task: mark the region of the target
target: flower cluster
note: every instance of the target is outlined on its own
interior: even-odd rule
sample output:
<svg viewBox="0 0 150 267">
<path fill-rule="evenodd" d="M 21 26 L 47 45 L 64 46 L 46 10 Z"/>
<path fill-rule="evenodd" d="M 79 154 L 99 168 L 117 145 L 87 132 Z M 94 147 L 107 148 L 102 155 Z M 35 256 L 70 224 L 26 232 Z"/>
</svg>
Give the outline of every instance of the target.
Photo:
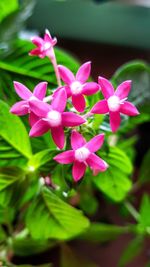
<svg viewBox="0 0 150 267">
<path fill-rule="evenodd" d="M 47 86 L 47 82 L 42 82 L 37 85 L 32 92 L 24 85 L 18 82 L 14 82 L 14 87 L 16 92 L 22 100 L 13 105 L 11 109 L 11 113 L 21 116 L 29 114 L 29 121 L 31 128 L 29 135 L 33 137 L 41 136 L 49 130 L 56 145 L 59 149 L 63 149 L 65 145 L 65 135 L 64 130 L 66 127 L 73 128 L 81 125 L 86 122 L 85 117 L 95 114 L 109 114 L 110 118 L 110 126 L 112 131 L 115 132 L 119 128 L 121 121 L 120 113 L 130 116 L 138 115 L 139 113 L 135 106 L 126 100 L 131 88 L 131 81 L 126 81 L 119 85 L 117 89 L 115 90 L 110 82 L 106 78 L 99 77 L 98 82 L 88 82 L 91 70 L 91 62 L 84 63 L 79 69 L 75 76 L 67 67 L 57 64 L 53 47 L 57 42 L 56 38 L 52 38 L 47 29 L 44 36 L 44 39 L 37 37 L 32 38 L 32 42 L 38 47 L 30 51 L 30 55 L 36 55 L 43 59 L 46 55 L 50 59 L 54 67 L 55 72 L 58 84 L 58 87 L 51 96 L 46 97 Z M 106 170 L 108 166 L 106 162 L 96 155 L 95 152 L 100 149 L 104 141 L 104 134 L 99 134 L 87 142 L 81 134 L 75 129 L 73 129 L 71 135 L 71 145 L 72 149 L 59 154 L 53 159 L 62 164 L 73 164 L 72 176 L 75 181 L 80 180 L 84 174 L 87 166 L 91 167 L 93 175 Z M 76 111 L 81 113 L 85 111 L 86 103 L 84 96 L 92 95 L 100 91 L 101 91 L 104 97 L 104 99 L 95 104 L 90 111 L 87 116 L 66 110 L 67 104 L 67 99 L 71 97 L 72 104 Z M 63 87 L 61 84 L 61 79 L 64 83 Z"/>
</svg>

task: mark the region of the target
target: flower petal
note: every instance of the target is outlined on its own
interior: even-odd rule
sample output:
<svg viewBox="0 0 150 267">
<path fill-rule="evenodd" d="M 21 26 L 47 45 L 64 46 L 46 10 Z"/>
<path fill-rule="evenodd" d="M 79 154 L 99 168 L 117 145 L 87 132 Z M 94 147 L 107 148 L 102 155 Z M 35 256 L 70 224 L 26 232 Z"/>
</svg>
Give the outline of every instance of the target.
<svg viewBox="0 0 150 267">
<path fill-rule="evenodd" d="M 100 134 L 98 135 L 93 138 L 88 142 L 86 143 L 85 147 L 89 149 L 91 153 L 92 152 L 95 152 L 100 149 L 100 148 L 103 144 L 104 140 L 104 134 Z"/>
<path fill-rule="evenodd" d="M 103 160 L 95 154 L 93 153 L 91 153 L 86 161 L 87 163 L 93 171 L 97 171 L 98 170 L 102 172 L 106 170 L 108 168 L 108 164 Z"/>
<path fill-rule="evenodd" d="M 83 176 L 85 172 L 86 168 L 86 167 L 85 163 L 81 162 L 75 161 L 73 165 L 72 173 L 74 181 L 76 182 L 80 180 Z"/>
<path fill-rule="evenodd" d="M 19 116 L 22 116 L 28 114 L 29 110 L 29 105 L 27 101 L 20 101 L 16 103 L 11 107 L 10 112 Z"/>
<path fill-rule="evenodd" d="M 79 68 L 79 69 L 76 75 L 76 80 L 81 81 L 79 82 L 84 83 L 89 77 L 91 70 L 91 63 L 90 61 L 85 63 Z"/>
<path fill-rule="evenodd" d="M 115 95 L 119 97 L 121 99 L 123 99 L 127 97 L 131 89 L 131 85 L 132 81 L 130 80 L 126 80 L 128 81 L 125 81 L 118 86 L 115 92 Z"/>
<path fill-rule="evenodd" d="M 65 142 L 65 138 L 64 131 L 62 126 L 58 126 L 60 127 L 55 127 L 51 128 L 51 131 L 52 137 L 54 141 L 58 148 L 63 149 Z"/>
<path fill-rule="evenodd" d="M 38 98 L 38 99 L 43 100 L 44 96 L 45 98 L 47 87 L 47 82 L 42 82 L 40 83 L 34 88 L 33 95 Z"/>
<path fill-rule="evenodd" d="M 64 88 L 61 89 L 55 94 L 53 99 L 51 105 L 53 109 L 59 111 L 59 112 L 63 112 L 65 109 L 67 100 L 67 96 L 66 92 Z"/>
<path fill-rule="evenodd" d="M 82 116 L 76 114 L 72 112 L 63 112 L 62 115 L 62 125 L 66 127 L 69 127 L 78 126 L 86 122 L 86 120 L 81 117 Z"/>
<path fill-rule="evenodd" d="M 58 66 L 60 77 L 61 75 L 61 78 L 65 83 L 69 85 L 74 81 L 75 81 L 75 77 L 71 71 L 67 68 L 61 65 Z"/>
<path fill-rule="evenodd" d="M 41 52 L 40 48 L 36 48 L 32 50 L 29 52 L 30 57 L 31 56 L 35 56 L 33 55 L 38 56 L 42 53 Z"/>
<path fill-rule="evenodd" d="M 32 92 L 25 86 L 21 83 L 15 81 L 14 83 L 14 87 L 16 92 L 23 100 L 27 100 L 32 96 Z"/>
<path fill-rule="evenodd" d="M 107 100 L 103 99 L 105 100 L 102 100 L 96 103 L 91 110 L 91 113 L 98 114 L 105 114 L 109 112 L 108 103 L 107 105 Z"/>
<path fill-rule="evenodd" d="M 83 94 L 88 96 L 89 95 L 96 94 L 94 93 L 98 92 L 99 88 L 100 88 L 98 84 L 95 82 L 90 82 L 86 83 L 83 87 L 82 92 Z"/>
<path fill-rule="evenodd" d="M 86 104 L 84 96 L 80 94 L 81 95 L 77 94 L 79 95 L 72 95 L 72 103 L 75 108 L 78 112 L 83 112 L 85 109 Z"/>
<path fill-rule="evenodd" d="M 63 152 L 54 157 L 53 159 L 62 164 L 68 164 L 73 162 L 74 160 L 74 151 L 73 150 L 70 150 Z"/>
<path fill-rule="evenodd" d="M 121 106 L 120 108 L 120 112 L 126 115 L 131 116 L 135 116 L 139 114 L 139 112 L 135 106 L 131 103 L 127 101 L 125 101 Z"/>
<path fill-rule="evenodd" d="M 50 33 L 48 29 L 46 29 L 45 32 L 44 37 L 44 41 L 47 42 L 51 42 L 52 38 Z"/>
<path fill-rule="evenodd" d="M 31 39 L 32 43 L 36 45 L 37 46 L 42 46 L 43 44 L 43 39 L 40 37 L 38 36 L 33 37 Z"/>
<path fill-rule="evenodd" d="M 112 85 L 109 80 L 108 80 L 104 78 L 99 76 L 98 81 L 98 82 L 100 86 L 100 90 L 101 88 L 102 93 L 106 99 L 107 99 L 114 94 L 114 89 Z"/>
<path fill-rule="evenodd" d="M 120 113 L 118 111 L 116 112 L 110 112 L 112 111 L 109 112 L 110 116 L 110 125 L 112 132 L 116 132 L 118 129 L 120 125 L 121 121 Z"/>
<path fill-rule="evenodd" d="M 37 121 L 32 127 L 29 134 L 30 137 L 35 137 L 40 136 L 46 133 L 50 128 L 50 127 L 47 122 L 46 122 L 41 119 L 42 120 Z"/>
<path fill-rule="evenodd" d="M 32 112 L 30 112 L 29 117 L 29 123 L 31 127 L 39 120 L 39 117 L 37 115 Z"/>
<path fill-rule="evenodd" d="M 73 130 L 71 134 L 71 146 L 73 150 L 75 150 L 85 145 L 86 143 L 86 141 L 80 133 L 75 130 Z"/>
<path fill-rule="evenodd" d="M 46 117 L 47 113 L 51 110 L 51 106 L 48 104 L 41 101 L 35 100 L 31 100 L 29 103 L 31 111 L 37 115 L 37 116 L 45 118 L 43 117 Z"/>
</svg>

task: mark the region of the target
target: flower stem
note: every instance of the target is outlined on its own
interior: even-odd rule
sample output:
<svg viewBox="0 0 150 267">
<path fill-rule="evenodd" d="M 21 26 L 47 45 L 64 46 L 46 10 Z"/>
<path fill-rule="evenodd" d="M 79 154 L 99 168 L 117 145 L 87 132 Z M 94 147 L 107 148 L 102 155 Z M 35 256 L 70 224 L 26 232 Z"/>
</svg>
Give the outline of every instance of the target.
<svg viewBox="0 0 150 267">
<path fill-rule="evenodd" d="M 59 72 L 57 64 L 57 62 L 54 50 L 53 51 L 53 58 L 49 57 L 50 61 L 52 62 L 54 69 L 57 81 L 57 83 L 59 87 L 62 86 Z"/>
<path fill-rule="evenodd" d="M 127 201 L 126 201 L 124 205 L 125 205 L 126 208 L 136 221 L 138 221 L 139 217 L 139 213 L 137 211 L 132 205 L 132 204 Z"/>
</svg>

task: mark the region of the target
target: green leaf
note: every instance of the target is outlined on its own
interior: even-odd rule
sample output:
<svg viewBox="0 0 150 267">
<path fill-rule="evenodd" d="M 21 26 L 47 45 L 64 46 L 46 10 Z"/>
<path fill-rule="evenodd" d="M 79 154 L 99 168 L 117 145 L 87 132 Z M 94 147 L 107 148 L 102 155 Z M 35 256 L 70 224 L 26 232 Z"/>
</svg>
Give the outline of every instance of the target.
<svg viewBox="0 0 150 267">
<path fill-rule="evenodd" d="M 150 89 L 149 91 L 150 85 L 150 69 L 149 65 L 142 61 L 132 61 L 124 65 L 116 71 L 116 72 L 112 78 L 113 83 L 117 86 L 117 85 L 126 80 L 132 80 L 132 89 L 129 96 L 129 101 L 131 101 L 135 104 L 141 107 L 142 105 L 150 102 Z"/>
<path fill-rule="evenodd" d="M 57 151 L 55 150 L 47 149 L 37 153 L 31 157 L 28 163 L 29 168 L 38 169 L 47 163 L 49 163 L 49 167 L 50 165 L 50 164 L 55 166 L 56 165 L 54 161 L 53 162 L 53 158 L 57 153 Z"/>
<path fill-rule="evenodd" d="M 14 80 L 18 81 L 24 84 L 32 90 L 38 82 L 45 81 L 49 81 L 49 88 L 56 88 L 57 86 L 56 78 L 55 76 L 53 67 L 51 63 L 48 58 L 41 59 L 37 57 L 32 57 L 27 54 L 34 48 L 32 43 L 28 41 L 22 40 L 17 40 L 15 44 L 14 49 L 7 57 L 0 61 L 0 70 L 1 74 L 0 79 L 1 85 L 0 98 L 9 100 L 8 101 L 12 104 L 18 99 L 14 90 L 12 82 Z M 58 64 L 61 64 L 66 66 L 74 72 L 78 69 L 79 63 L 72 57 L 66 53 L 59 49 L 55 49 Z M 48 90 L 48 94 L 52 91 Z"/>
<path fill-rule="evenodd" d="M 24 174 L 22 170 L 16 167 L 2 167 L 4 168 L 0 168 L 0 191 L 1 191 L 8 187 L 12 184 L 16 182 L 16 181 L 21 179 L 24 178 Z"/>
<path fill-rule="evenodd" d="M 142 183 L 148 182 L 150 179 L 150 148 L 147 153 L 146 153 L 144 157 L 140 168 L 139 177 L 139 181 Z"/>
<path fill-rule="evenodd" d="M 41 190 L 41 194 L 33 201 L 28 209 L 26 220 L 26 223 L 32 237 L 36 239 L 45 239 L 52 238 L 62 240 L 64 240 L 72 238 L 84 231 L 89 226 L 89 222 L 87 218 L 83 216 L 82 212 L 72 207 L 68 204 L 63 201 L 57 196 L 45 187 L 44 186 Z"/>
<path fill-rule="evenodd" d="M 144 195 L 142 199 L 141 206 L 140 204 L 139 221 L 138 219 L 139 223 L 138 228 L 139 232 L 142 232 L 150 234 L 150 216 L 148 216 L 150 209 L 150 199 L 148 195 Z"/>
<path fill-rule="evenodd" d="M 86 240 L 94 242 L 106 242 L 112 240 L 116 238 L 120 235 L 128 233 L 130 231 L 129 227 L 124 227 L 113 225 L 106 224 L 102 223 L 92 223 L 87 232 L 83 233 L 80 237 L 80 239 Z"/>
<path fill-rule="evenodd" d="M 143 241 L 144 241 L 142 236 L 139 236 L 137 237 L 130 242 L 127 247 L 124 251 L 120 259 L 119 263 L 119 267 L 126 267 L 128 263 L 132 261 L 135 257 L 139 255 L 143 248 Z"/>
<path fill-rule="evenodd" d="M 130 175 L 132 171 L 132 165 L 130 160 L 127 156 L 123 151 L 116 147 L 109 147 L 109 151 L 107 155 L 102 155 L 102 158 L 106 160 L 106 161 L 109 165 L 108 169 L 104 172 L 98 174 L 93 180 L 98 189 L 99 189 L 103 192 L 110 198 L 114 201 L 118 202 L 123 200 L 126 196 L 129 191 L 130 191 L 132 184 L 131 180 L 128 177 L 129 173 Z"/>
<path fill-rule="evenodd" d="M 12 115 L 9 111 L 9 107 L 7 104 L 0 100 L 0 156 L 0 165 L 4 163 L 1 159 L 4 159 L 6 166 L 10 166 L 11 164 L 11 160 L 19 160 L 21 157 L 30 158 L 32 154 L 31 149 L 30 140 L 27 132 L 25 127 L 18 116 Z"/>
<path fill-rule="evenodd" d="M 18 0 L 2 0 L 4 1 L 0 1 L 0 22 L 8 15 L 14 11 L 18 9 Z"/>
<path fill-rule="evenodd" d="M 35 240 L 28 236 L 28 232 L 27 229 L 24 229 L 23 231 L 18 234 L 18 235 L 13 238 L 12 237 L 11 244 L 12 250 L 13 250 L 15 255 L 22 256 L 27 256 L 37 254 L 45 251 L 48 249 L 52 248 L 55 244 L 55 242 L 53 241 L 50 242 L 46 240 Z"/>
<path fill-rule="evenodd" d="M 2 227 L 0 225 L 0 243 L 1 243 L 6 240 L 6 235 Z"/>
</svg>

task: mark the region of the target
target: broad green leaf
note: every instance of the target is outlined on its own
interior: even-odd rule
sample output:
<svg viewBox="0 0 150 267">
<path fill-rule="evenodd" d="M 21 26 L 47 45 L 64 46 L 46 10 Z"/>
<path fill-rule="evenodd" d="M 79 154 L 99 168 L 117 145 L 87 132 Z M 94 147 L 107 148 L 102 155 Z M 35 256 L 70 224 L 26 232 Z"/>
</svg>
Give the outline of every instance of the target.
<svg viewBox="0 0 150 267">
<path fill-rule="evenodd" d="M 18 180 L 22 180 L 20 179 L 24 178 L 24 173 L 19 168 L 15 167 L 2 167 L 4 168 L 0 168 L 0 191 L 1 191 L 8 187 L 12 184 L 16 182 Z"/>
<path fill-rule="evenodd" d="M 126 80 L 132 80 L 132 88 L 129 97 L 129 101 L 131 101 L 135 104 L 141 107 L 144 103 L 144 105 L 150 102 L 150 69 L 149 65 L 142 61 L 132 61 L 128 63 L 119 68 L 116 72 L 112 78 L 113 83 L 117 86 L 120 83 Z"/>
<path fill-rule="evenodd" d="M 140 182 L 143 183 L 148 182 L 150 179 L 150 148 L 147 153 L 145 155 L 143 159 L 142 164 L 140 168 L 139 177 Z"/>
<path fill-rule="evenodd" d="M 41 194 L 35 198 L 32 202 L 27 212 L 26 223 L 27 227 L 33 238 L 38 239 L 46 239 L 51 238 L 55 239 L 64 240 L 70 239 L 78 235 L 85 230 L 89 226 L 89 222 L 87 218 L 83 216 L 82 212 L 74 208 L 68 204 L 63 201 L 57 196 L 48 189 L 44 187 L 41 190 Z"/>
<path fill-rule="evenodd" d="M 18 0 L 3 0 L 1 1 L 0 2 L 0 22 L 8 15 L 14 11 L 18 9 Z"/>
<path fill-rule="evenodd" d="M 83 233 L 80 237 L 80 239 L 86 240 L 94 242 L 104 242 L 115 239 L 116 238 L 120 235 L 125 234 L 131 231 L 129 227 L 124 227 L 113 225 L 106 224 L 102 223 L 92 223 L 87 232 Z"/>
<path fill-rule="evenodd" d="M 144 241 L 142 236 L 138 236 L 130 242 L 125 250 L 124 250 L 119 262 L 119 267 L 126 267 L 128 263 L 132 261 L 135 257 L 139 255 L 143 248 L 143 241 Z"/>
<path fill-rule="evenodd" d="M 83 258 L 75 253 L 75 252 L 72 248 L 65 244 L 62 244 L 61 247 L 61 252 L 60 267 L 99 267 L 96 264 L 92 263 L 91 263 L 86 259 Z"/>
<path fill-rule="evenodd" d="M 53 67 L 51 63 L 48 58 L 41 59 L 37 57 L 32 57 L 27 54 L 32 50 L 34 46 L 31 42 L 22 40 L 17 40 L 14 46 L 14 50 L 6 57 L 0 61 L 0 70 L 1 74 L 0 79 L 1 85 L 0 98 L 9 100 L 8 101 L 12 104 L 18 99 L 14 90 L 12 82 L 14 80 L 18 81 L 24 84 L 32 90 L 36 85 L 38 83 L 42 81 L 47 81 L 49 84 L 48 88 L 51 89 L 57 87 L 56 77 L 55 76 Z M 61 64 L 66 66 L 75 72 L 79 68 L 79 63 L 71 56 L 61 50 L 57 48 L 55 50 L 58 64 Z M 48 94 L 52 91 L 48 90 Z"/>
<path fill-rule="evenodd" d="M 148 195 L 144 195 L 142 199 L 141 206 L 140 205 L 139 223 L 138 228 L 139 232 L 144 232 L 150 234 L 150 218 L 149 214 L 150 208 L 150 199 Z"/>
<path fill-rule="evenodd" d="M 3 162 L 1 159 L 4 159 L 4 162 L 6 162 L 6 165 L 11 165 L 11 160 L 19 160 L 18 161 L 19 163 L 20 158 L 24 157 L 26 158 L 30 158 L 32 154 L 31 149 L 30 140 L 27 132 L 25 127 L 18 116 L 12 115 L 9 111 L 9 106 L 4 102 L 0 100 L 0 156 L 0 166 L 1 164 L 2 166 Z M 16 166 L 17 164 L 18 166 L 17 161 L 16 161 Z"/>
<path fill-rule="evenodd" d="M 98 174 L 93 180 L 98 189 L 105 193 L 108 197 L 117 202 L 122 201 L 130 190 L 132 185 L 132 183 L 128 176 L 132 171 L 132 165 L 130 160 L 127 156 L 123 151 L 116 147 L 109 147 L 109 151 L 107 155 L 102 155 L 102 158 L 106 160 L 106 161 L 109 165 L 108 169 L 104 172 Z"/>
<path fill-rule="evenodd" d="M 50 242 L 46 240 L 35 240 L 28 236 L 29 235 L 25 236 L 22 235 L 26 235 L 26 231 L 28 234 L 28 230 L 27 232 L 25 228 L 22 232 L 23 233 L 20 233 L 11 240 L 11 245 L 15 255 L 23 256 L 27 256 L 37 254 L 43 252 L 48 249 L 52 248 L 55 244 L 55 242 Z"/>
<path fill-rule="evenodd" d="M 37 153 L 31 157 L 28 163 L 28 167 L 31 168 L 36 169 L 34 170 L 38 169 L 47 163 L 49 163 L 49 165 L 54 165 L 54 166 L 56 165 L 55 161 L 53 161 L 54 156 L 58 153 L 57 152 L 56 150 L 47 149 Z"/>
</svg>

